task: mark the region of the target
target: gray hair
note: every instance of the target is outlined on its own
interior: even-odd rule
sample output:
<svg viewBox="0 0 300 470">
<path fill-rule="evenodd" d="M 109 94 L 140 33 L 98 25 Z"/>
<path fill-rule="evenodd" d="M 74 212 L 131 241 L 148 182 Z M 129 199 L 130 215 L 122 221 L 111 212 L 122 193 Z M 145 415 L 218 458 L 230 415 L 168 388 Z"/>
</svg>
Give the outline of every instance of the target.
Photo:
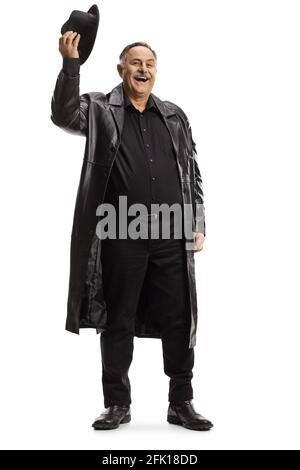
<svg viewBox="0 0 300 470">
<path fill-rule="evenodd" d="M 128 45 L 124 48 L 119 57 L 120 63 L 122 63 L 123 64 L 126 60 L 127 54 L 130 49 L 137 46 L 142 46 L 148 48 L 153 54 L 155 58 L 156 61 L 157 59 L 157 55 L 155 51 L 150 47 L 150 45 L 144 42 L 142 42 L 138 41 L 140 42 L 135 42 Z"/>
</svg>

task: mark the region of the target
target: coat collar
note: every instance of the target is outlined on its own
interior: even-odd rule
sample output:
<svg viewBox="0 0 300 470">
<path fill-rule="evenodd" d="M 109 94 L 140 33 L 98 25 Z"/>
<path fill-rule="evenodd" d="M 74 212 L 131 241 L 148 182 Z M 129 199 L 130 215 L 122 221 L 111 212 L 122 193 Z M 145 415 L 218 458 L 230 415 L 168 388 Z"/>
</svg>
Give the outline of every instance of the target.
<svg viewBox="0 0 300 470">
<path fill-rule="evenodd" d="M 124 106 L 124 104 L 123 81 L 117 85 L 117 86 L 113 88 L 110 94 L 108 102 L 110 105 L 117 106 Z M 172 115 L 176 114 L 175 111 L 170 110 L 157 96 L 152 93 L 151 94 L 151 95 L 153 99 L 161 114 L 166 117 Z"/>
</svg>

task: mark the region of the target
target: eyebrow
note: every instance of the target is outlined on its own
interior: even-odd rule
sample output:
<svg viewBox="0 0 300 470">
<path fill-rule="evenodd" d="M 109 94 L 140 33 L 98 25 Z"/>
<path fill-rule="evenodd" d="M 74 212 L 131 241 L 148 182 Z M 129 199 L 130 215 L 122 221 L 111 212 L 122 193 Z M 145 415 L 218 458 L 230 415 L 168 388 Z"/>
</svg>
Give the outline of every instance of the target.
<svg viewBox="0 0 300 470">
<path fill-rule="evenodd" d="M 141 61 L 142 60 L 138 58 L 134 58 L 129 61 L 132 61 L 137 60 Z M 152 61 L 154 62 L 155 61 L 152 57 L 151 59 L 146 59 L 147 62 Z"/>
</svg>

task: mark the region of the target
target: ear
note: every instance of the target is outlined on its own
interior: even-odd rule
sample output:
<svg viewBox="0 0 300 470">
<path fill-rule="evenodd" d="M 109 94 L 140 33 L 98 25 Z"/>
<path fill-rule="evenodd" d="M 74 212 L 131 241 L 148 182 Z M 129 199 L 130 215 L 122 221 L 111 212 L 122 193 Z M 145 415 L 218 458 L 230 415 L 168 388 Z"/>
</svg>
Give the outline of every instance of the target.
<svg viewBox="0 0 300 470">
<path fill-rule="evenodd" d="M 121 64 L 117 64 L 117 69 L 119 74 L 122 79 L 123 77 L 123 66 Z"/>
</svg>

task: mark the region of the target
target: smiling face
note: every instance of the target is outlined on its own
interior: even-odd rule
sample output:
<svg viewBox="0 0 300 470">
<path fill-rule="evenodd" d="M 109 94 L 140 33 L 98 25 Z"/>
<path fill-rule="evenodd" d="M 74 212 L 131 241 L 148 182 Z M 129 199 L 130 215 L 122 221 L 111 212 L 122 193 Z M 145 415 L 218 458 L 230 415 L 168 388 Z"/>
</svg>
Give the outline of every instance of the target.
<svg viewBox="0 0 300 470">
<path fill-rule="evenodd" d="M 157 70 L 155 57 L 149 48 L 142 46 L 135 46 L 128 51 L 125 62 L 122 64 L 118 64 L 117 68 L 120 76 L 121 76 L 126 94 L 135 98 L 147 98 L 150 94 L 155 82 L 156 74 Z"/>
</svg>

